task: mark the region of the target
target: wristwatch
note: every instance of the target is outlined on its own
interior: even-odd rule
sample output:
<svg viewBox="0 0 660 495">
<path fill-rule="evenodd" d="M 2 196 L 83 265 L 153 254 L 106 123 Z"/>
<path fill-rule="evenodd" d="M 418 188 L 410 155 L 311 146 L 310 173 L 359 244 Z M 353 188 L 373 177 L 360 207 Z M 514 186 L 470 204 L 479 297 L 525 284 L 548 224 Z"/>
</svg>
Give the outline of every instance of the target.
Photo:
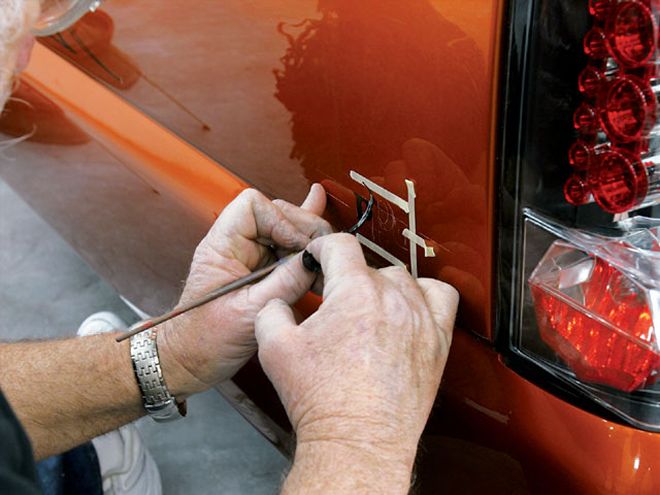
<svg viewBox="0 0 660 495">
<path fill-rule="evenodd" d="M 132 336 L 130 340 L 130 349 L 134 373 L 142 396 L 144 407 L 150 417 L 159 422 L 165 422 L 183 418 L 186 414 L 186 401 L 179 403 L 170 393 L 165 382 L 160 364 L 156 337 L 158 330 L 150 329 Z"/>
</svg>

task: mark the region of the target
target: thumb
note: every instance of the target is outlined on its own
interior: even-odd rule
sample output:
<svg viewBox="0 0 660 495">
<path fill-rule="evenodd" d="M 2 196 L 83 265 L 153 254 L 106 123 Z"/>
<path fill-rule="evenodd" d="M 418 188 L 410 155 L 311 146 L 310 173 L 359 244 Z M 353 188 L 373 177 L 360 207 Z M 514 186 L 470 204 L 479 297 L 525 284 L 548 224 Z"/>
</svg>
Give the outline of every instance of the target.
<svg viewBox="0 0 660 495">
<path fill-rule="evenodd" d="M 272 299 L 260 310 L 256 317 L 255 324 L 255 336 L 259 347 L 260 359 L 263 352 L 268 354 L 277 353 L 287 348 L 287 341 L 289 341 L 289 334 L 297 325 L 291 308 L 285 301 L 278 299 Z"/>
</svg>

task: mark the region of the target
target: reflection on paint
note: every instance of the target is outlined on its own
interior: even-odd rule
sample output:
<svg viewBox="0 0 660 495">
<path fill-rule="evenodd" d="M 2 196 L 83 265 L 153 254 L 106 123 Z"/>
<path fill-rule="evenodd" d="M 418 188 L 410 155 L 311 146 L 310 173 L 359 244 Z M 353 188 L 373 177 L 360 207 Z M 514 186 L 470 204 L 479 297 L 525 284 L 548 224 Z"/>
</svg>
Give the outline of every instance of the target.
<svg viewBox="0 0 660 495">
<path fill-rule="evenodd" d="M 289 45 L 275 74 L 277 81 L 276 97 L 291 113 L 293 145 L 290 156 L 300 161 L 308 180 L 319 181 L 330 178 L 358 192 L 360 187 L 350 183 L 348 172 L 352 169 L 401 197 L 406 197 L 405 178 L 413 179 L 417 192 L 418 232 L 431 246 L 436 247 L 437 258 L 420 260 L 420 275 L 437 277 L 455 285 L 461 293 L 462 303 L 459 321 L 470 328 L 480 331 L 488 325 L 489 315 L 485 304 L 491 273 L 490 246 L 488 226 L 487 167 L 489 94 L 482 53 L 472 39 L 445 18 L 426 0 L 399 2 L 330 0 L 319 3 L 320 18 L 277 26 Z M 409 243 L 400 235 L 408 220 L 397 212 L 383 218 L 383 202 L 379 202 L 371 233 L 363 231 L 364 235 L 400 259 L 408 259 Z"/>
<path fill-rule="evenodd" d="M 49 37 L 39 39 L 43 44 L 91 75 L 111 86 L 120 90 L 126 90 L 134 86 L 139 79 L 143 79 L 157 91 L 161 93 L 182 111 L 197 121 L 205 131 L 210 130 L 210 126 L 203 121 L 182 103 L 152 79 L 145 74 L 131 58 L 112 44 L 114 33 L 114 22 L 110 15 L 99 9 L 86 15 L 70 28 L 66 30 Z"/>
</svg>

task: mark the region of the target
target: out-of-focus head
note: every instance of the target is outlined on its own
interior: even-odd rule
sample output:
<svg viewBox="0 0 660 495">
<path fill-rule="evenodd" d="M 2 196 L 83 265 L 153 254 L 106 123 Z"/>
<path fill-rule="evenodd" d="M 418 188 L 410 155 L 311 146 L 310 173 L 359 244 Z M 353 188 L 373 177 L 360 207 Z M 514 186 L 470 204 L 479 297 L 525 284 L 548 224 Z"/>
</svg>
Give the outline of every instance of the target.
<svg viewBox="0 0 660 495">
<path fill-rule="evenodd" d="M 11 91 L 16 70 L 16 66 L 19 54 L 24 47 L 27 38 L 31 36 L 30 31 L 39 14 L 40 8 L 40 0 L 0 0 L 0 111 L 4 105 Z"/>
</svg>

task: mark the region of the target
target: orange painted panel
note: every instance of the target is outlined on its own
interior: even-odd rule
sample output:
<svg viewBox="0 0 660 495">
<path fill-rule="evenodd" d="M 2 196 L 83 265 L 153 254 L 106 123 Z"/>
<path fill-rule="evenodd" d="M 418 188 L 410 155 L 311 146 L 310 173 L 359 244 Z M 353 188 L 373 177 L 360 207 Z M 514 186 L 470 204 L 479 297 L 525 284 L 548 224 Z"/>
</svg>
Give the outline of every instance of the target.
<svg viewBox="0 0 660 495">
<path fill-rule="evenodd" d="M 422 260 L 420 273 L 449 280 L 462 291 L 461 328 L 490 337 L 492 300 L 493 188 L 498 55 L 501 4 L 495 1 L 347 0 L 306 1 L 142 2 L 111 0 L 103 13 L 88 17 L 75 38 L 69 34 L 46 43 L 102 83 L 97 83 L 45 48 L 38 48 L 25 79 L 44 101 L 38 121 L 43 127 L 47 112 L 53 122 L 66 122 L 65 130 L 79 139 L 77 143 L 28 142 L 19 151 L 30 160 L 25 169 L 3 165 L 3 175 L 32 196 L 31 202 L 124 293 L 156 313 L 171 303 L 195 244 L 214 216 L 248 183 L 272 195 L 299 201 L 310 181 L 324 181 L 332 195 L 330 215 L 340 229 L 356 219 L 353 192 L 365 195 L 365 188 L 347 178 L 351 168 L 402 196 L 404 178 L 414 179 L 417 188 L 418 230 L 439 256 Z M 420 468 L 424 493 L 481 486 L 483 490 L 583 493 L 655 493 L 660 483 L 654 460 L 660 458 L 658 435 L 611 423 L 575 408 L 526 381 L 506 367 L 486 342 L 458 329 L 435 415 L 425 436 L 426 453 Z M 408 219 L 380 200 L 374 216 L 362 233 L 406 260 L 408 247 L 399 233 Z M 272 411 L 267 389 L 248 374 L 245 383 L 259 404 Z M 168 286 L 165 294 L 146 294 L 148 288 Z M 136 273 L 147 280 L 142 286 L 130 287 Z"/>
<path fill-rule="evenodd" d="M 71 32 L 44 42 L 241 178 L 270 195 L 299 202 L 311 181 L 328 181 L 345 194 L 332 197 L 330 215 L 344 227 L 356 221 L 350 190 L 365 196 L 366 190 L 347 176 L 351 169 L 403 196 L 405 179 L 414 180 L 417 188 L 417 231 L 436 251 L 437 257 L 420 259 L 421 274 L 446 280 L 460 288 L 463 297 L 459 319 L 465 327 L 486 336 L 491 336 L 492 236 L 492 164 L 500 14 L 500 2 L 406 0 L 259 1 L 191 2 L 176 0 L 158 4 L 115 0 L 104 5 L 104 11 L 88 16 Z M 363 234 L 403 260 L 408 260 L 409 243 L 400 233 L 407 225 L 407 217 L 381 200 L 372 223 L 366 225 Z"/>
</svg>

